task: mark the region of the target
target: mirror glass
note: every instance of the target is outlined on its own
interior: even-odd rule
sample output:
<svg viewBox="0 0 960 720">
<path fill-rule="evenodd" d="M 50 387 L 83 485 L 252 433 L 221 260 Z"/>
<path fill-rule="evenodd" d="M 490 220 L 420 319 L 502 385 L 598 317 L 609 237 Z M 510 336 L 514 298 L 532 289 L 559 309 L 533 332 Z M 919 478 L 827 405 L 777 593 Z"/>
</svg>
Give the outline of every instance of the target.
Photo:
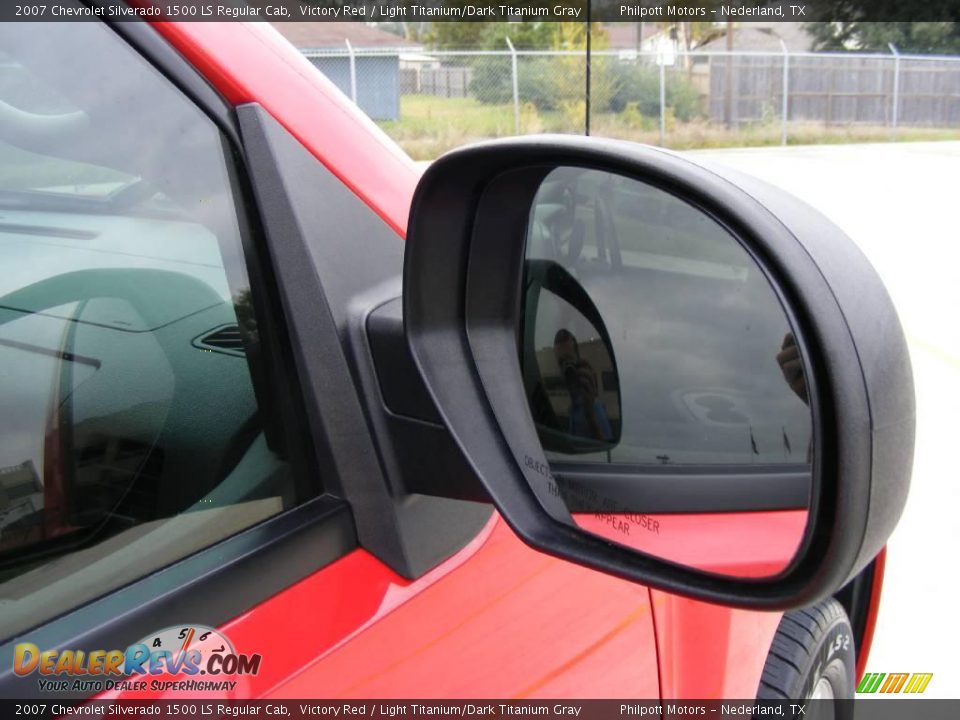
<svg viewBox="0 0 960 720">
<path fill-rule="evenodd" d="M 661 189 L 630 178 L 591 169 L 560 167 L 549 173 L 538 191 L 529 217 L 520 340 L 520 362 L 531 413 L 561 495 L 578 525 L 605 538 L 675 562 L 723 574 L 758 577 L 783 571 L 795 553 L 806 529 L 812 484 L 813 422 L 807 396 L 803 360 L 784 306 L 763 270 L 736 237 L 704 211 Z"/>
<path fill-rule="evenodd" d="M 610 339 L 600 316 L 583 287 L 557 262 L 533 259 L 527 262 L 524 276 L 525 316 L 524 327 L 531 335 L 524 340 L 523 370 L 531 408 L 541 441 L 545 449 L 562 454 L 602 453 L 617 448 L 621 432 L 619 382 Z"/>
</svg>

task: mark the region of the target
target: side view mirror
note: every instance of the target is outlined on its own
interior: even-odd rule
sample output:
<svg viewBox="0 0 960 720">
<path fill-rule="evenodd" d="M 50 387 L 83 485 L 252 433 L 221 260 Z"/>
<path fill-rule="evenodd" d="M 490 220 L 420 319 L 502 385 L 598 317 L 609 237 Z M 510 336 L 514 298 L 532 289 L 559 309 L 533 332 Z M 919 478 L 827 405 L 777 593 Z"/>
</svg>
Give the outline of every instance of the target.
<svg viewBox="0 0 960 720">
<path fill-rule="evenodd" d="M 770 609 L 807 605 L 836 591 L 876 556 L 893 530 L 907 498 L 914 440 L 914 399 L 909 357 L 896 312 L 878 276 L 853 243 L 827 219 L 786 193 L 751 178 L 725 176 L 670 153 L 616 141 L 548 136 L 486 143 L 449 153 L 430 166 L 420 183 L 411 209 L 404 270 L 404 324 L 409 347 L 424 384 L 467 464 L 506 521 L 532 547 L 575 562 L 676 593 L 730 605 Z"/>
</svg>

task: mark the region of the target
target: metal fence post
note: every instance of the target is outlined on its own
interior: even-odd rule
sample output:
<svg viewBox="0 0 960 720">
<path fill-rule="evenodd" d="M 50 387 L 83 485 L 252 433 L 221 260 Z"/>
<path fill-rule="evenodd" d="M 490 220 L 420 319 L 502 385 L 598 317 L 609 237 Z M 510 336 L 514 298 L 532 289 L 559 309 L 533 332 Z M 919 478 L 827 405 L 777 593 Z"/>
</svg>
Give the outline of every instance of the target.
<svg viewBox="0 0 960 720">
<path fill-rule="evenodd" d="M 659 94 L 660 116 L 660 146 L 665 148 L 666 118 L 666 108 L 665 87 L 666 73 L 665 69 L 666 65 L 665 58 L 661 56 L 658 58 L 659 64 Z"/>
<path fill-rule="evenodd" d="M 519 136 L 520 132 L 519 92 L 518 83 L 518 67 L 516 50 L 509 37 L 505 37 L 511 56 L 512 84 L 512 91 L 515 127 L 515 134 Z"/>
<path fill-rule="evenodd" d="M 347 49 L 349 58 L 350 83 L 351 99 L 355 104 L 357 101 L 357 86 L 356 63 L 355 54 L 349 39 L 345 39 Z"/>
<path fill-rule="evenodd" d="M 892 42 L 887 44 L 894 56 L 894 68 L 893 91 L 891 119 L 892 128 L 891 129 L 891 140 L 895 141 L 897 137 L 899 106 L 899 91 L 900 69 L 900 53 Z"/>
<path fill-rule="evenodd" d="M 782 117 L 781 140 L 781 145 L 786 146 L 788 139 L 788 123 L 789 101 L 789 52 L 784 40 L 779 40 L 783 53 L 782 99 Z"/>
</svg>

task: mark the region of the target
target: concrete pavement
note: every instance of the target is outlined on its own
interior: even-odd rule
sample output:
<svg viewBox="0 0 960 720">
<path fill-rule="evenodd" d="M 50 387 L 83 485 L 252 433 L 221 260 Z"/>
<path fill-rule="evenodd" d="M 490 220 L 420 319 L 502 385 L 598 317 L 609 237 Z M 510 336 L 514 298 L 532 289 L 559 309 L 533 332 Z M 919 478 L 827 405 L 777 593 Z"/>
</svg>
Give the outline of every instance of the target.
<svg viewBox="0 0 960 720">
<path fill-rule="evenodd" d="M 955 562 L 960 545 L 960 344 L 960 143 L 945 142 L 720 150 L 695 153 L 774 183 L 810 203 L 840 225 L 858 244 L 877 269 L 894 299 L 908 338 L 916 386 L 918 421 L 913 481 L 906 511 L 890 542 L 881 611 L 867 672 L 931 672 L 935 674 L 923 697 L 960 698 L 960 628 L 955 620 L 960 592 L 960 570 Z"/>
</svg>

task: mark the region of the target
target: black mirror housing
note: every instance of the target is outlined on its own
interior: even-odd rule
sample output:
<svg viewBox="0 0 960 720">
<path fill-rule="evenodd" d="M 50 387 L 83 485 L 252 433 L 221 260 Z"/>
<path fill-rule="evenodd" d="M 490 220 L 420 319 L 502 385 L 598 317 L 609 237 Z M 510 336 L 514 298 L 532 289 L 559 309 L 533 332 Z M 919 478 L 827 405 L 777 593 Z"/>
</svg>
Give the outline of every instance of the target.
<svg viewBox="0 0 960 720">
<path fill-rule="evenodd" d="M 776 609 L 808 605 L 837 591 L 876 556 L 893 530 L 905 504 L 912 465 L 915 420 L 912 375 L 905 339 L 892 303 L 879 277 L 853 242 L 825 217 L 787 193 L 752 178 L 706 168 L 669 152 L 620 142 L 559 135 L 489 142 L 455 151 L 437 160 L 422 177 L 411 208 L 404 268 L 404 324 L 412 356 L 440 415 L 472 471 L 514 532 L 537 549 L 602 571 L 687 596 L 740 607 Z M 808 363 L 807 389 L 814 416 L 815 455 L 808 524 L 795 557 L 781 573 L 769 578 L 732 578 L 675 564 L 585 533 L 573 523 L 563 503 L 526 401 L 517 350 L 524 265 L 524 245 L 532 201 L 547 173 L 560 166 L 586 167 L 635 179 L 689 203 L 729 230 L 751 255 L 778 292 Z"/>
</svg>

